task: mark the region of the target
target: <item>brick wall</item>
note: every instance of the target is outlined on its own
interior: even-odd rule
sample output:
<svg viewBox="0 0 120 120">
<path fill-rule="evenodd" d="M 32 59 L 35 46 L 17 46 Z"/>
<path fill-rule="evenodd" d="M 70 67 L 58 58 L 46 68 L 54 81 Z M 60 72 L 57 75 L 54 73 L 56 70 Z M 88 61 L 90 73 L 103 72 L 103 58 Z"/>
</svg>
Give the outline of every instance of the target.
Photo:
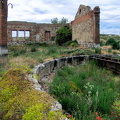
<svg viewBox="0 0 120 120">
<path fill-rule="evenodd" d="M 72 30 L 72 39 L 75 40 L 75 39 L 77 40 L 79 44 L 89 47 L 93 47 L 95 44 L 99 44 L 100 40 L 99 39 L 99 17 L 100 11 L 99 7 L 96 7 L 92 10 L 89 6 L 81 5 L 80 6 L 75 17 L 74 21 L 71 22 Z"/>
<path fill-rule="evenodd" d="M 0 2 L 0 45 L 7 45 L 7 0 L 3 0 L 1 1 Z"/>
<path fill-rule="evenodd" d="M 0 56 L 7 54 L 8 54 L 7 43 L 7 0 L 0 0 Z"/>
</svg>

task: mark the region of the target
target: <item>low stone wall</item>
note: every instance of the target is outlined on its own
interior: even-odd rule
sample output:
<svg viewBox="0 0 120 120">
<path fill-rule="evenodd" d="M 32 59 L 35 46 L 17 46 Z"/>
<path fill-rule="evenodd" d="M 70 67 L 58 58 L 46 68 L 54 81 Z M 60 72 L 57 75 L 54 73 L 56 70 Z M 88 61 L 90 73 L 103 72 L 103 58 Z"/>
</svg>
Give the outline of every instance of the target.
<svg viewBox="0 0 120 120">
<path fill-rule="evenodd" d="M 34 68 L 34 75 L 35 73 L 38 77 L 38 82 L 40 82 L 42 78 L 43 79 L 45 77 L 50 75 L 51 73 L 56 71 L 57 69 L 62 68 L 66 66 L 73 65 L 78 65 L 87 61 L 90 61 L 88 60 L 92 57 L 104 57 L 102 56 L 106 57 L 110 57 L 112 55 L 81 55 L 79 56 L 64 57 L 63 58 L 55 59 L 54 59 L 50 61 L 45 62 L 41 64 L 40 64 Z"/>
<path fill-rule="evenodd" d="M 7 45 L 14 45 L 12 46 L 17 45 L 23 45 L 31 43 L 34 43 L 31 41 L 13 41 L 11 42 L 7 42 Z"/>
<path fill-rule="evenodd" d="M 38 77 L 38 82 L 43 78 L 46 76 L 50 75 L 51 73 L 56 71 L 57 69 L 62 68 L 69 65 L 78 65 L 82 63 L 87 61 L 89 57 L 88 55 L 81 55 L 79 56 L 65 57 L 64 58 L 56 59 L 42 63 L 43 64 L 40 64 L 34 68 L 34 75 L 35 73 Z"/>
</svg>

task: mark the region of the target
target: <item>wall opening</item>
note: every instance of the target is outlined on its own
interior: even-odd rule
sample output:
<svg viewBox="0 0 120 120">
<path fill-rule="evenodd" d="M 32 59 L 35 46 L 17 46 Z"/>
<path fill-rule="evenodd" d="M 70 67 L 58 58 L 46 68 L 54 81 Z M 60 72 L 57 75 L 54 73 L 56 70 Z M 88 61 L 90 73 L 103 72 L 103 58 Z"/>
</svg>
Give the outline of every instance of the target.
<svg viewBox="0 0 120 120">
<path fill-rule="evenodd" d="M 30 39 L 30 31 L 25 31 L 25 40 L 29 41 Z"/>
<path fill-rule="evenodd" d="M 28 31 L 24 30 L 18 30 L 20 31 L 13 30 L 12 33 L 12 41 L 23 41 L 30 40 L 30 31 L 26 30 Z"/>
<path fill-rule="evenodd" d="M 45 31 L 45 39 L 46 41 L 50 41 L 51 37 L 50 36 L 50 31 Z"/>
<path fill-rule="evenodd" d="M 81 9 L 79 9 L 79 14 L 81 14 Z"/>
<path fill-rule="evenodd" d="M 18 36 L 19 40 L 24 41 L 25 37 L 24 39 L 25 34 L 24 31 L 18 31 Z"/>
<path fill-rule="evenodd" d="M 17 31 L 12 31 L 12 40 L 15 41 L 17 37 Z"/>
</svg>

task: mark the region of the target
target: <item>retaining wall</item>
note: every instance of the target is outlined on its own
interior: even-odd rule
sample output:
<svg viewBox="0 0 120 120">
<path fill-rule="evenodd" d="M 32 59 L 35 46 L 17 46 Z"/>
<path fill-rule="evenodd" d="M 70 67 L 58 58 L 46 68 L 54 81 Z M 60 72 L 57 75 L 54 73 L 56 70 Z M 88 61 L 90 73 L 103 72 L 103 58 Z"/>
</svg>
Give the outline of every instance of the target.
<svg viewBox="0 0 120 120">
<path fill-rule="evenodd" d="M 62 68 L 66 66 L 73 65 L 79 65 L 88 61 L 93 57 L 101 57 L 99 58 L 106 57 L 115 57 L 111 55 L 81 55 L 79 56 L 63 57 L 64 58 L 54 59 L 50 61 L 45 62 L 41 64 L 40 64 L 34 68 L 34 75 L 35 73 L 38 77 L 38 82 L 46 76 L 50 75 L 51 73 L 56 71 L 57 69 Z M 114 68 L 116 65 L 117 64 L 114 64 Z"/>
<path fill-rule="evenodd" d="M 79 56 L 65 57 L 64 58 L 56 59 L 49 61 L 45 62 L 42 64 L 40 64 L 34 68 L 34 74 L 36 74 L 37 75 L 39 79 L 37 80 L 39 81 L 46 76 L 50 75 L 51 73 L 56 71 L 57 69 L 62 68 L 66 66 L 73 65 L 78 65 L 82 63 L 87 61 L 89 57 L 88 55 L 81 55 Z"/>
</svg>

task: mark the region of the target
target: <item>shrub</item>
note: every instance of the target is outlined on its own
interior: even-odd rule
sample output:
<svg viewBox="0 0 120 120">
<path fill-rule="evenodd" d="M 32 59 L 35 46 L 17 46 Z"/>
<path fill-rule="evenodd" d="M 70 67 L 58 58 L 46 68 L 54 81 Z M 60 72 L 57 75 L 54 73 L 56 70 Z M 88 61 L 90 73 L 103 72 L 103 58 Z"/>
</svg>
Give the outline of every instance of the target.
<svg viewBox="0 0 120 120">
<path fill-rule="evenodd" d="M 112 51 L 112 49 L 110 47 L 108 50 L 108 53 L 111 53 Z"/>
<path fill-rule="evenodd" d="M 23 115 L 22 120 L 43 120 L 45 118 L 45 114 L 44 114 L 47 110 L 48 109 L 45 104 L 41 103 L 42 104 L 38 104 L 28 108 L 26 111 L 27 112 Z"/>
<path fill-rule="evenodd" d="M 34 66 L 32 63 L 30 66 L 31 69 L 35 67 Z"/>
<path fill-rule="evenodd" d="M 43 63 L 43 59 L 39 58 L 38 57 L 38 62 L 41 63 Z"/>
<path fill-rule="evenodd" d="M 49 46 L 46 42 L 40 43 L 42 42 L 30 42 L 32 43 L 27 43 L 28 46 L 33 46 L 37 47 L 42 46 Z"/>
<path fill-rule="evenodd" d="M 120 113 L 120 100 L 116 100 L 113 105 L 112 107 L 119 113 Z"/>
<path fill-rule="evenodd" d="M 31 52 L 36 52 L 37 50 L 35 46 L 31 47 Z"/>
<path fill-rule="evenodd" d="M 56 44 L 61 45 L 62 45 L 68 41 L 70 41 L 72 38 L 72 33 L 70 28 L 68 27 L 70 26 L 63 26 L 63 27 L 59 29 L 56 33 Z"/>
<path fill-rule="evenodd" d="M 95 48 L 95 53 L 100 54 L 101 54 L 101 48 Z"/>
<path fill-rule="evenodd" d="M 113 49 L 120 49 L 120 42 L 114 42 L 112 46 Z"/>
<path fill-rule="evenodd" d="M 48 93 L 40 91 L 38 91 L 32 88 L 30 83 L 28 79 L 26 78 L 25 73 L 22 69 L 16 68 L 18 69 L 12 69 L 6 72 L 6 73 L 2 78 L 0 81 L 0 119 L 5 120 L 55 120 L 63 118 L 65 118 L 65 117 L 62 112 L 63 111 L 56 111 L 50 112 L 51 104 L 52 106 L 55 101 Z"/>
<path fill-rule="evenodd" d="M 64 46 L 68 46 L 74 41 L 71 40 L 66 42 L 62 45 Z"/>
<path fill-rule="evenodd" d="M 104 42 L 102 41 L 100 41 L 100 46 L 103 46 L 104 44 Z"/>
<path fill-rule="evenodd" d="M 106 41 L 106 45 L 113 45 L 116 41 L 115 42 L 114 38 L 110 38 Z"/>
<path fill-rule="evenodd" d="M 20 49 L 20 54 L 25 54 L 26 53 L 26 49 L 22 49 L 21 51 Z"/>
<path fill-rule="evenodd" d="M 115 41 L 115 39 L 113 38 L 109 38 L 106 43 L 106 45 L 112 45 L 112 48 L 115 49 L 120 49 L 120 42 Z"/>
<path fill-rule="evenodd" d="M 77 40 L 72 40 L 74 41 L 71 40 L 69 41 L 67 41 L 67 42 L 63 44 L 63 46 L 67 46 L 71 45 L 72 46 L 76 46 L 78 44 Z"/>
<path fill-rule="evenodd" d="M 17 50 L 14 54 L 13 52 L 13 57 L 16 57 L 20 55 L 20 54 Z"/>
<path fill-rule="evenodd" d="M 16 47 L 9 47 L 9 50 L 14 52 L 18 49 Z"/>
<path fill-rule="evenodd" d="M 116 55 L 118 53 L 114 51 L 113 50 L 113 54 Z"/>
</svg>

